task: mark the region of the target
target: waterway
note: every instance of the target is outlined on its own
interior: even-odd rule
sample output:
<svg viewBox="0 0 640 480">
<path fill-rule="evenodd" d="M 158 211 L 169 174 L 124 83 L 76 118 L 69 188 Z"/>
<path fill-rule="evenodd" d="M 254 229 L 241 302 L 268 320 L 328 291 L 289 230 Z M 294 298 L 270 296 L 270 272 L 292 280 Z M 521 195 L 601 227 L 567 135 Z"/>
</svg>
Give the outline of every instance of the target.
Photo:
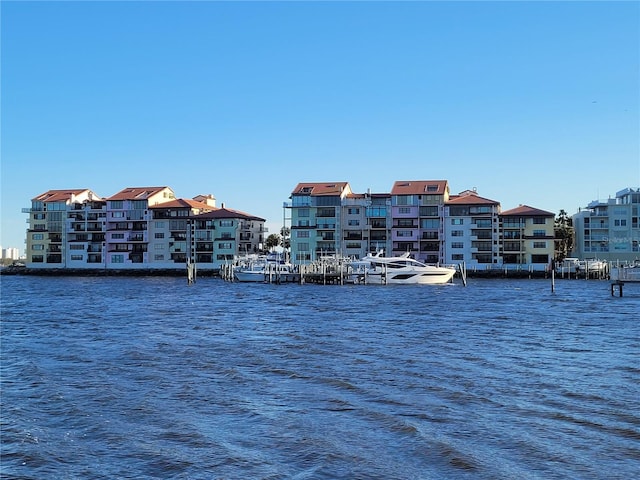
<svg viewBox="0 0 640 480">
<path fill-rule="evenodd" d="M 14 479 L 525 479 L 629 479 L 640 473 L 640 285 L 626 285 L 623 297 L 611 296 L 609 282 L 597 280 L 557 280 L 554 293 L 548 280 L 470 279 L 466 288 L 459 283 L 436 286 L 277 285 L 228 283 L 216 278 L 200 278 L 191 286 L 182 278 L 155 278 L 2 276 L 1 281 L 1 478 Z"/>
</svg>

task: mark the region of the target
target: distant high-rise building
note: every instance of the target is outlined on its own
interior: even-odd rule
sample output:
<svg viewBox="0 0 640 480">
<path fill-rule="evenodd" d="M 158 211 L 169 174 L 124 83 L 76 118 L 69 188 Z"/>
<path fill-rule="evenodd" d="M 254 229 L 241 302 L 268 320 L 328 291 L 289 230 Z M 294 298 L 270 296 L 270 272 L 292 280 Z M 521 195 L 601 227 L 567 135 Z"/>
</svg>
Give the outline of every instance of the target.
<svg viewBox="0 0 640 480">
<path fill-rule="evenodd" d="M 594 200 L 586 207 L 572 217 L 575 234 L 575 239 L 573 256 L 583 259 L 595 258 L 605 260 L 633 261 L 640 258 L 640 188 L 626 188 L 617 192 L 615 198 L 606 200 Z"/>
</svg>

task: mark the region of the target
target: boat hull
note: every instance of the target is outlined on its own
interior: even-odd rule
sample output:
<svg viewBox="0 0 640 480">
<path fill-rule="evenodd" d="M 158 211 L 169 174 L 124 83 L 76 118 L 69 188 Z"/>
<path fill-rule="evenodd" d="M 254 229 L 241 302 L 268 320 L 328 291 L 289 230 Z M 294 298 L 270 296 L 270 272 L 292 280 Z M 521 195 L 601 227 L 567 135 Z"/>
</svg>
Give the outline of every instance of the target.
<svg viewBox="0 0 640 480">
<path fill-rule="evenodd" d="M 449 283 L 453 277 L 455 273 L 454 269 L 437 268 L 430 272 L 418 271 L 412 271 L 385 273 L 384 271 L 374 270 L 359 275 L 357 279 L 357 283 L 376 284 L 402 284 L 406 285 L 415 284 L 427 285 L 428 284 L 432 285 Z"/>
</svg>

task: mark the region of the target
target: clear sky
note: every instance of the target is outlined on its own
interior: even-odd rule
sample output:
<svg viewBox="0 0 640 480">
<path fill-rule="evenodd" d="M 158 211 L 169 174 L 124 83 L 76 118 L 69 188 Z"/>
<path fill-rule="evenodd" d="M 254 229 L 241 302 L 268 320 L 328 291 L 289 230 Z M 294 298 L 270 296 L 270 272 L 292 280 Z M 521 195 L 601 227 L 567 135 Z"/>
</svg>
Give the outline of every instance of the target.
<svg viewBox="0 0 640 480">
<path fill-rule="evenodd" d="M 129 186 L 170 186 L 182 199 L 211 192 L 219 204 L 265 218 L 271 233 L 282 227 L 283 205 L 298 182 L 348 181 L 355 192 L 389 192 L 395 180 L 448 180 L 453 193 L 476 187 L 480 195 L 500 202 L 504 210 L 525 204 L 555 213 L 564 208 L 571 215 L 594 199 L 605 199 L 626 187 L 640 187 L 640 10 L 638 2 L 274 2 L 15 2 L 1 1 L 1 115 L 1 246 L 24 248 L 27 215 L 20 212 L 34 197 L 50 189 L 87 188 L 106 198 Z"/>
</svg>

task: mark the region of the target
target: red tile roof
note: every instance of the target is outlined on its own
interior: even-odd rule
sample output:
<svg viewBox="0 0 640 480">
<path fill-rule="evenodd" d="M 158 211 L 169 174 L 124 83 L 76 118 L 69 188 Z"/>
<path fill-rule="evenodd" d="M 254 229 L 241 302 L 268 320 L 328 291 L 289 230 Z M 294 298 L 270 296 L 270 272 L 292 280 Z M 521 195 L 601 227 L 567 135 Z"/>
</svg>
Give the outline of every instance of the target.
<svg viewBox="0 0 640 480">
<path fill-rule="evenodd" d="M 350 188 L 348 182 L 323 182 L 321 183 L 317 182 L 315 183 L 299 183 L 292 192 L 292 195 L 301 194 L 307 194 L 315 196 L 324 195 L 341 195 L 346 187 L 350 194 Z"/>
<path fill-rule="evenodd" d="M 112 196 L 105 200 L 143 200 L 164 190 L 170 187 L 163 186 L 161 187 L 129 187 L 124 189 Z"/>
<path fill-rule="evenodd" d="M 181 208 L 188 208 L 201 209 L 214 210 L 217 208 L 203 202 L 199 202 L 194 200 L 188 199 L 177 199 L 159 204 L 154 205 L 149 207 L 151 209 Z"/>
<path fill-rule="evenodd" d="M 31 199 L 35 201 L 50 202 L 57 202 L 70 200 L 72 196 L 77 195 L 90 191 L 89 189 L 68 189 L 64 190 L 49 190 Z"/>
<path fill-rule="evenodd" d="M 265 222 L 266 220 L 262 218 L 255 216 L 251 215 L 247 213 L 236 210 L 225 208 L 217 208 L 215 210 L 197 215 L 198 219 L 206 218 L 215 219 L 237 219 L 254 220 L 261 221 Z"/>
<path fill-rule="evenodd" d="M 497 201 L 485 198 L 478 195 L 474 192 L 469 191 L 458 195 L 452 196 L 449 199 L 446 203 L 448 204 L 463 205 L 476 205 L 483 204 L 497 205 L 501 204 Z"/>
<path fill-rule="evenodd" d="M 502 216 L 543 216 L 552 217 L 556 215 L 554 213 L 538 209 L 525 205 L 521 205 L 513 209 L 507 210 L 501 213 Z"/>
<path fill-rule="evenodd" d="M 391 191 L 391 195 L 412 195 L 429 194 L 444 195 L 448 190 L 448 184 L 447 180 L 440 180 L 418 181 L 413 180 L 411 181 L 397 181 L 395 182 Z"/>
</svg>

